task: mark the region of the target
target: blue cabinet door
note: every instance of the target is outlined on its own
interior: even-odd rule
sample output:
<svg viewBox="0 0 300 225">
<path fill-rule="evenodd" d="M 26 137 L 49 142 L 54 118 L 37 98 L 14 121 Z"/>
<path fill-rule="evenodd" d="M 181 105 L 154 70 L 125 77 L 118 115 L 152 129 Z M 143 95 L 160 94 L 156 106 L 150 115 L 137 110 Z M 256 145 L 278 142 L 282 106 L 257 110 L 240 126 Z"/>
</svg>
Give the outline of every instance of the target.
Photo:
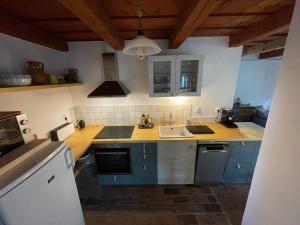
<svg viewBox="0 0 300 225">
<path fill-rule="evenodd" d="M 134 147 L 135 151 L 133 151 L 132 158 L 133 173 L 134 183 L 137 184 L 157 184 L 157 147 L 156 143 L 146 143 L 144 144 L 135 144 L 136 146 Z M 138 150 L 136 149 L 139 148 Z"/>
<path fill-rule="evenodd" d="M 230 142 L 230 153 L 225 170 L 224 177 L 224 183 L 248 183 L 249 181 L 250 171 L 252 160 L 251 144 L 247 142 Z"/>
<path fill-rule="evenodd" d="M 252 158 L 252 160 L 250 168 L 249 179 L 249 183 L 251 183 L 254 172 L 256 165 L 257 159 L 259 154 L 261 143 L 261 141 L 252 141 L 251 144 Z"/>
</svg>

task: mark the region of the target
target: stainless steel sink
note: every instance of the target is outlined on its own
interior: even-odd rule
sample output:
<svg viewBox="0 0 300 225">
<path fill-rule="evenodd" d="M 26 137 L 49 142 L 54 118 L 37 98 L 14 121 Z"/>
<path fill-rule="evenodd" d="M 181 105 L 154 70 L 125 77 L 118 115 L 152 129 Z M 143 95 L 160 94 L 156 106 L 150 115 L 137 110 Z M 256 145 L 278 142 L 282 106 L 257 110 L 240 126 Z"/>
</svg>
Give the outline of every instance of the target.
<svg viewBox="0 0 300 225">
<path fill-rule="evenodd" d="M 158 127 L 159 135 L 162 138 L 188 138 L 193 137 L 193 134 L 192 134 L 187 130 L 185 126 L 160 126 Z"/>
</svg>

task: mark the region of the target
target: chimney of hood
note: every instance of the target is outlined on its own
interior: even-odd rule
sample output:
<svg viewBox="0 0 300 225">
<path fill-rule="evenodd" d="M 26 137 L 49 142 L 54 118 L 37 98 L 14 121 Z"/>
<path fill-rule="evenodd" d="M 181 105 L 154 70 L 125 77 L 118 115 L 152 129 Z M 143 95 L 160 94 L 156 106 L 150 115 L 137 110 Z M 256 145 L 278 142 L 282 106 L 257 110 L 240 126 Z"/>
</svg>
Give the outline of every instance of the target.
<svg viewBox="0 0 300 225">
<path fill-rule="evenodd" d="M 130 90 L 123 84 L 119 80 L 119 75 L 117 59 L 115 53 L 102 53 L 103 59 L 103 65 L 105 81 L 93 91 L 88 95 L 88 98 L 109 97 L 126 97 L 130 92 Z"/>
</svg>

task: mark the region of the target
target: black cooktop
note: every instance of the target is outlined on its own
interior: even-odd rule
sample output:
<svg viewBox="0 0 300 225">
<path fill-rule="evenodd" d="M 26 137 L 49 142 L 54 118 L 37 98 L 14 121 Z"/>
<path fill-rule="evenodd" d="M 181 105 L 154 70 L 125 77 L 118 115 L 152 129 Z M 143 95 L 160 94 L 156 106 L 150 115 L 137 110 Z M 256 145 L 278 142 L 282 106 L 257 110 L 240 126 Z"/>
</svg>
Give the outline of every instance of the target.
<svg viewBox="0 0 300 225">
<path fill-rule="evenodd" d="M 106 126 L 93 138 L 96 139 L 124 139 L 131 138 L 134 128 L 134 126 Z"/>
<path fill-rule="evenodd" d="M 195 134 L 212 134 L 216 133 L 207 126 L 205 125 L 195 125 L 193 126 L 186 126 L 186 127 L 190 133 Z"/>
</svg>

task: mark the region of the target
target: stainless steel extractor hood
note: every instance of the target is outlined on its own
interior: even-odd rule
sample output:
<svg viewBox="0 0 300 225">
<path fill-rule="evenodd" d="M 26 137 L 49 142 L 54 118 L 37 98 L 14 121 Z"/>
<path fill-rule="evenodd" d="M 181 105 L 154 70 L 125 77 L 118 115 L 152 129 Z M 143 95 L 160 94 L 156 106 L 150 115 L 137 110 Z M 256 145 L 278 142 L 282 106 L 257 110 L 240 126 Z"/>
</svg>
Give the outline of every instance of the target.
<svg viewBox="0 0 300 225">
<path fill-rule="evenodd" d="M 119 80 L 119 76 L 117 58 L 115 54 L 116 53 L 102 53 L 103 59 L 103 64 L 105 81 L 93 91 L 88 95 L 88 98 L 107 97 L 126 97 L 130 92 L 130 90 L 123 84 Z"/>
</svg>

